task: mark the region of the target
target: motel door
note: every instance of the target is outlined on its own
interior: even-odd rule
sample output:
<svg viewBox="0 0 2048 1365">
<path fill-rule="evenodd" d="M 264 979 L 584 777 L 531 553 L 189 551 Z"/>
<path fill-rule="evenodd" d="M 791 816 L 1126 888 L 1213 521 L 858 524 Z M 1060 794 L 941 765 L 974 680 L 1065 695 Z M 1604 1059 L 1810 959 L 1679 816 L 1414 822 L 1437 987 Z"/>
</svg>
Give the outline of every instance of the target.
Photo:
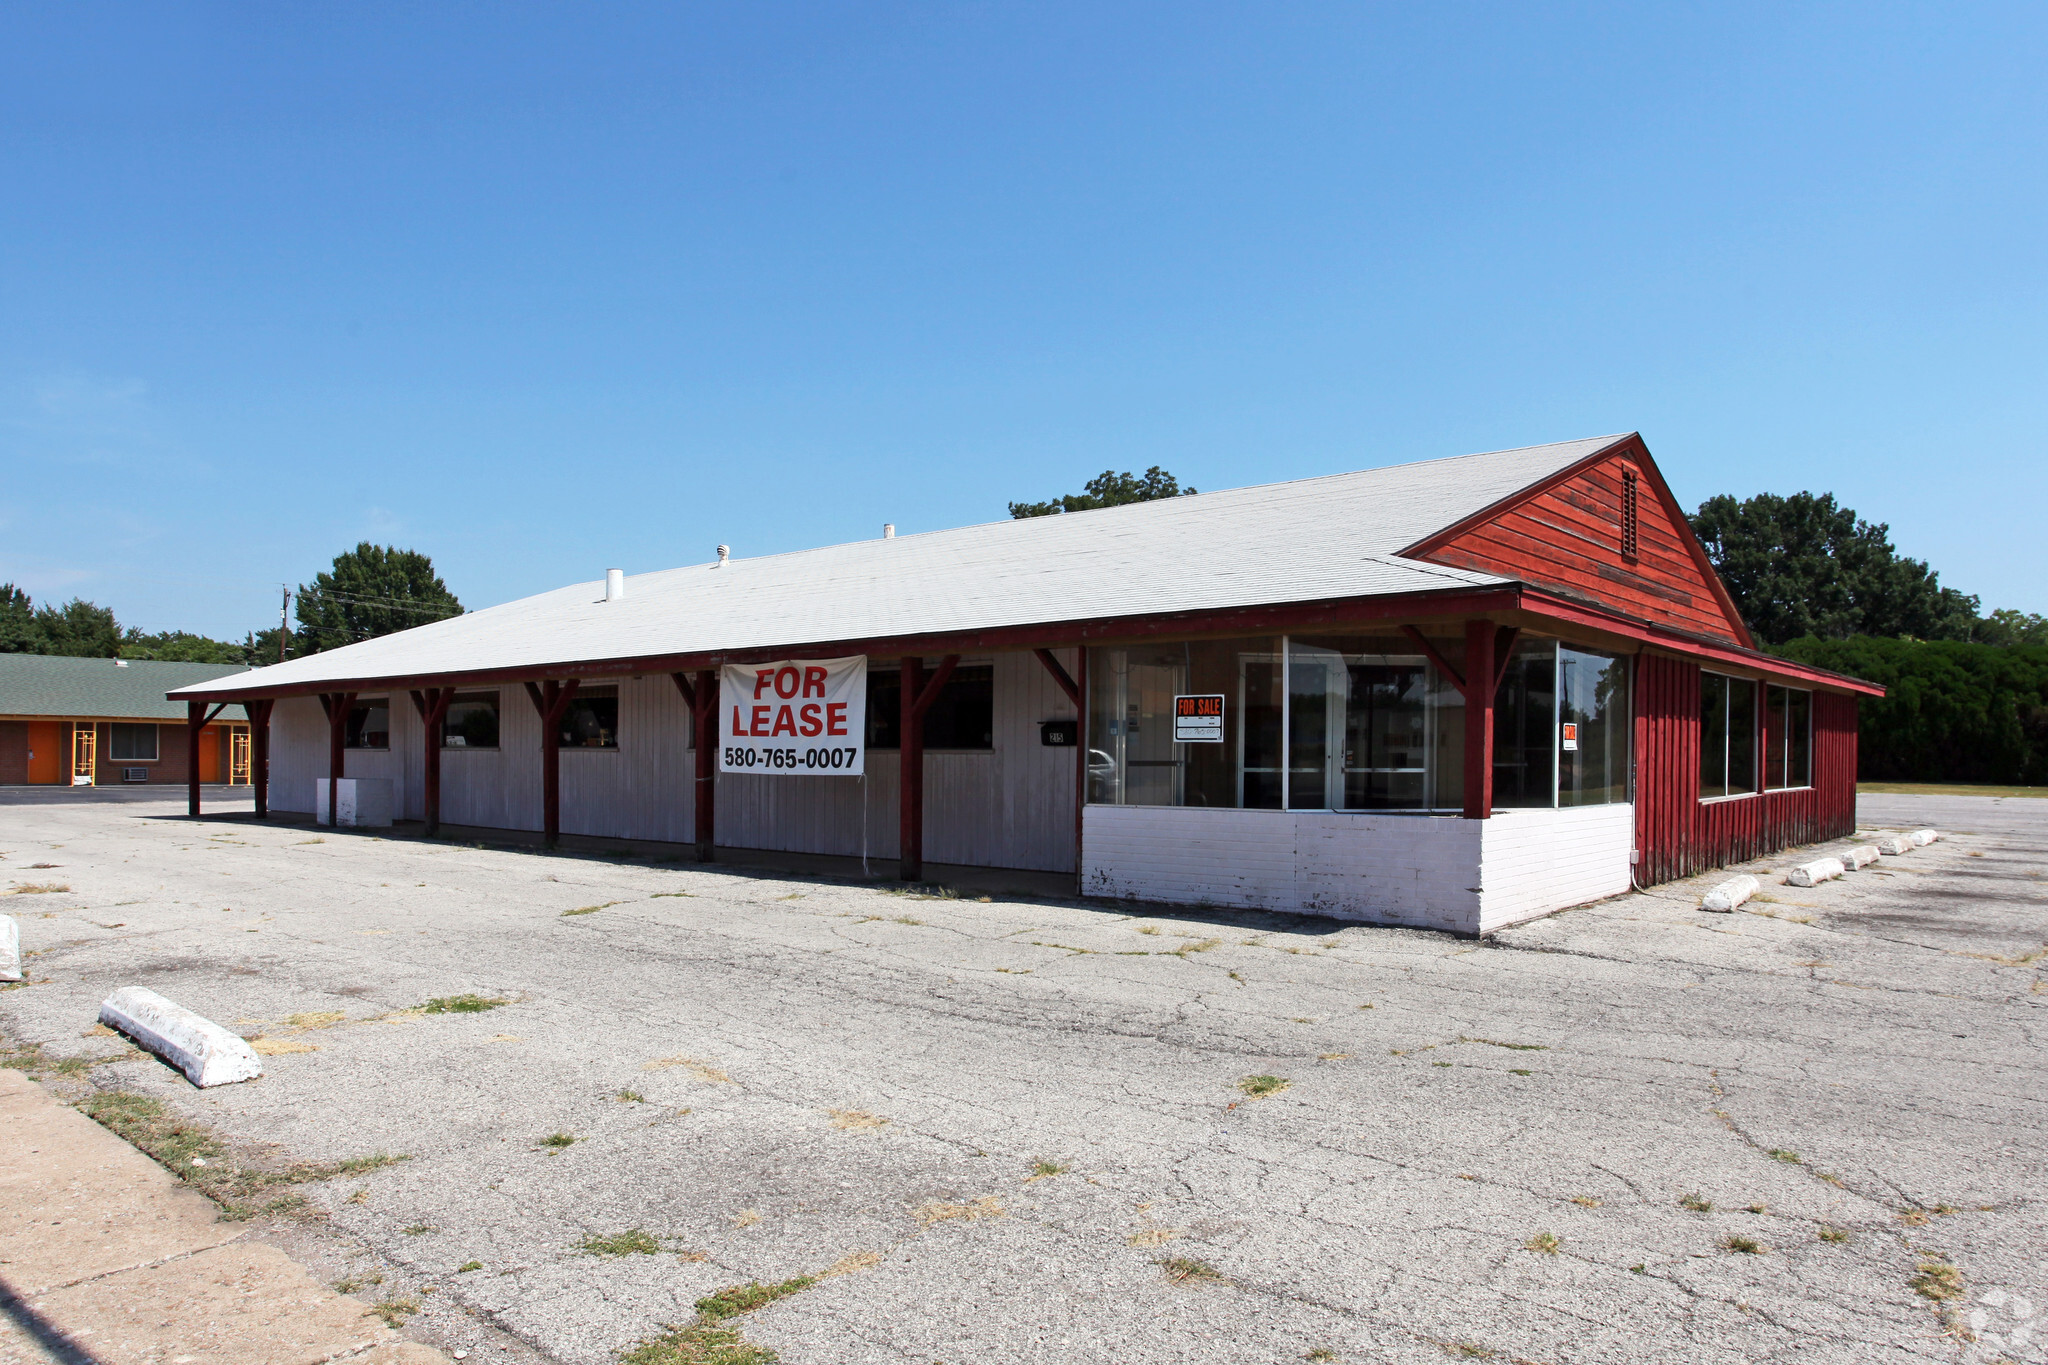
<svg viewBox="0 0 2048 1365">
<path fill-rule="evenodd" d="M 249 785 L 251 781 L 251 732 L 247 729 L 237 727 L 230 730 L 230 760 L 229 781 L 230 785 Z"/>
<path fill-rule="evenodd" d="M 96 769 L 96 726 L 89 724 L 79 724 L 73 726 L 72 749 L 72 785 L 93 785 Z"/>
</svg>

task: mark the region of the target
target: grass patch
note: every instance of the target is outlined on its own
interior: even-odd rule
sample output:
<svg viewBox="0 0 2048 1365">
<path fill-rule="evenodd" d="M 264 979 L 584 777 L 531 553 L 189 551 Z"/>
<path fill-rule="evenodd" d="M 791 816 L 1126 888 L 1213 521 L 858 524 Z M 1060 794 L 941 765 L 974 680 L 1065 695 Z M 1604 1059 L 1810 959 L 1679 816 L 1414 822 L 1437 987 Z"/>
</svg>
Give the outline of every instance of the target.
<svg viewBox="0 0 2048 1365">
<path fill-rule="evenodd" d="M 1496 1353 L 1491 1349 L 1479 1343 L 1470 1341 L 1458 1341 L 1445 1344 L 1445 1350 L 1454 1357 L 1473 1359 L 1492 1359 Z"/>
<path fill-rule="evenodd" d="M 1690 1211 L 1705 1213 L 1713 1210 L 1713 1203 L 1705 1199 L 1696 1192 L 1683 1195 L 1679 1201 L 1680 1206 Z"/>
<path fill-rule="evenodd" d="M 23 1071 L 33 1080 L 42 1074 L 60 1075 L 72 1078 L 82 1077 L 95 1066 L 108 1061 L 125 1060 L 121 1057 L 96 1059 L 78 1056 L 66 1057 L 52 1057 L 38 1044 L 11 1044 L 0 1040 L 0 1066 Z"/>
<path fill-rule="evenodd" d="M 703 1322 L 717 1322 L 754 1311 L 782 1298 L 813 1286 L 818 1280 L 812 1276 L 800 1276 L 770 1284 L 751 1282 L 745 1285 L 728 1287 L 696 1301 L 695 1306 Z"/>
<path fill-rule="evenodd" d="M 1800 1155 L 1795 1151 L 1788 1149 L 1770 1149 L 1767 1154 L 1774 1160 L 1790 1164 L 1798 1164 L 1801 1160 Z"/>
<path fill-rule="evenodd" d="M 635 1227 L 609 1236 L 593 1235 L 576 1244 L 580 1250 L 591 1255 L 618 1257 L 639 1254 L 649 1255 L 658 1254 L 661 1249 L 658 1238 L 642 1229 Z"/>
<path fill-rule="evenodd" d="M 1308 1361 L 1319 1362 L 1332 1362 L 1338 1359 L 1336 1352 L 1330 1348 L 1324 1347 L 1311 1348 L 1303 1358 Z"/>
<path fill-rule="evenodd" d="M 1495 1040 L 1487 1038 L 1462 1036 L 1458 1039 L 1461 1042 L 1482 1044 L 1510 1050 L 1550 1050 L 1548 1046 Z"/>
<path fill-rule="evenodd" d="M 819 1279 L 854 1273 L 880 1263 L 883 1254 L 873 1251 L 860 1251 L 846 1254 L 818 1275 Z"/>
<path fill-rule="evenodd" d="M 650 898 L 696 898 L 696 894 L 685 891 L 671 891 L 651 894 Z"/>
<path fill-rule="evenodd" d="M 1851 1240 L 1851 1235 L 1848 1231 L 1829 1225 L 1823 1225 L 1818 1232 L 1818 1239 L 1824 1242 L 1838 1244 L 1847 1242 Z"/>
<path fill-rule="evenodd" d="M 2048 786 L 2021 786 L 1954 784 L 1934 784 L 1879 782 L 1859 782 L 1856 790 L 1861 793 L 1924 795 L 1971 795 L 2017 797 L 2048 797 Z"/>
<path fill-rule="evenodd" d="M 638 1092 L 628 1089 L 623 1089 L 615 1093 L 614 1098 L 620 1102 L 631 1103 L 645 1103 L 645 1097 Z"/>
<path fill-rule="evenodd" d="M 425 1014 L 472 1013 L 482 1013 L 511 1003 L 506 998 L 486 997 L 472 992 L 452 996 L 433 998 L 414 1008 Z"/>
<path fill-rule="evenodd" d="M 586 915 L 596 913 L 618 902 L 579 907 L 561 912 L 561 917 L 568 917 Z"/>
<path fill-rule="evenodd" d="M 1916 1293 L 1931 1300 L 1943 1301 L 1960 1297 L 1964 1291 L 1962 1275 L 1958 1267 L 1937 1256 L 1924 1256 L 1915 1275 L 1909 1283 Z"/>
<path fill-rule="evenodd" d="M 1169 950 L 1169 955 L 1178 956 L 1184 958 L 1190 954 L 1209 951 L 1221 945 L 1222 940 L 1218 938 L 1206 938 L 1182 944 L 1179 948 Z"/>
<path fill-rule="evenodd" d="M 667 1332 L 661 1336 L 642 1341 L 619 1356 L 620 1365 L 773 1365 L 779 1358 L 773 1350 L 747 1342 L 739 1330 L 700 1323 Z"/>
<path fill-rule="evenodd" d="M 291 1212 L 305 1204 L 302 1196 L 283 1192 L 286 1187 L 365 1172 L 411 1159 L 405 1155 L 379 1154 L 327 1163 L 300 1163 L 278 1170 L 237 1165 L 229 1148 L 205 1126 L 179 1118 L 157 1099 L 127 1092 L 103 1092 L 86 1098 L 78 1108 L 219 1204 L 227 1221 L 240 1221 L 261 1215 Z"/>
<path fill-rule="evenodd" d="M 484 1269 L 483 1262 L 476 1260 L 471 1260 L 458 1267 L 456 1273 L 467 1273 Z"/>
<path fill-rule="evenodd" d="M 564 1150 L 574 1145 L 579 1139 L 573 1135 L 563 1132 L 557 1132 L 539 1139 L 537 1147 L 553 1151 Z"/>
<path fill-rule="evenodd" d="M 406 1236 L 418 1236 L 427 1234 L 436 1230 L 433 1225 L 419 1223 L 408 1226 L 403 1231 Z"/>
<path fill-rule="evenodd" d="M 873 1130 L 889 1125 L 890 1119 L 865 1111 L 832 1109 L 827 1111 L 833 1127 L 848 1130 Z"/>
<path fill-rule="evenodd" d="M 1244 1077 L 1237 1082 L 1237 1088 L 1247 1096 L 1256 1099 L 1280 1093 L 1291 1086 L 1291 1081 L 1285 1078 L 1263 1074 Z"/>
<path fill-rule="evenodd" d="M 1750 1237 L 1738 1235 L 1731 1235 L 1723 1239 L 1721 1246 L 1727 1251 L 1743 1254 L 1762 1254 L 1766 1249 L 1762 1244 Z"/>
<path fill-rule="evenodd" d="M 1523 1068 L 1509 1068 L 1509 1074 L 1526 1077 L 1534 1074 L 1532 1070 Z"/>
<path fill-rule="evenodd" d="M 1046 1160 L 1039 1160 L 1033 1163 L 1027 1182 L 1053 1177 L 1067 1172 L 1070 1167 Z"/>
<path fill-rule="evenodd" d="M 1185 1257 L 1171 1257 L 1157 1260 L 1169 1283 L 1182 1284 L 1223 1283 L 1226 1279 L 1217 1268 L 1203 1260 Z"/>
<path fill-rule="evenodd" d="M 682 1055 L 658 1059 L 642 1064 L 641 1071 L 656 1071 L 681 1067 L 688 1071 L 695 1079 L 709 1083 L 733 1084 L 727 1073 L 707 1063 Z"/>
<path fill-rule="evenodd" d="M 1153 1228 L 1134 1233 L 1127 1238 L 1127 1244 L 1134 1247 L 1151 1248 L 1161 1246 L 1182 1235 L 1177 1229 Z"/>
<path fill-rule="evenodd" d="M 1556 1255 L 1561 1247 L 1561 1239 L 1551 1232 L 1542 1231 L 1533 1235 L 1524 1245 L 1524 1249 L 1541 1254 Z"/>
<path fill-rule="evenodd" d="M 1581 1207 L 1592 1208 L 1602 1207 L 1602 1200 L 1589 1196 L 1578 1196 L 1571 1199 L 1570 1202 Z"/>
<path fill-rule="evenodd" d="M 406 1319 L 419 1311 L 419 1300 L 415 1297 L 408 1296 L 400 1298 L 390 1298 L 371 1305 L 369 1311 L 380 1319 L 388 1326 L 395 1328 L 402 1326 Z"/>
<path fill-rule="evenodd" d="M 48 883 L 28 883 L 18 884 L 11 888 L 8 894 L 18 895 L 27 894 L 41 894 L 68 893 L 73 889 L 67 884 L 50 882 Z"/>
</svg>

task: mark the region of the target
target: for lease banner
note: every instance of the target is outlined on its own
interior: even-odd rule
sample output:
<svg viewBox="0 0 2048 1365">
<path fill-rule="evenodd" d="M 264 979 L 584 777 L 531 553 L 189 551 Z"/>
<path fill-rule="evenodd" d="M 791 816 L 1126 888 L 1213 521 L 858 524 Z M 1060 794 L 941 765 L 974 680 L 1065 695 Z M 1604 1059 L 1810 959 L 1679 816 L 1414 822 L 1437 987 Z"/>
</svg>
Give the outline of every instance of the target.
<svg viewBox="0 0 2048 1365">
<path fill-rule="evenodd" d="M 835 659 L 783 661 L 752 665 L 728 665 L 723 668 L 720 704 L 720 768 L 721 772 L 784 775 L 858 775 L 864 772 L 866 656 Z"/>
</svg>

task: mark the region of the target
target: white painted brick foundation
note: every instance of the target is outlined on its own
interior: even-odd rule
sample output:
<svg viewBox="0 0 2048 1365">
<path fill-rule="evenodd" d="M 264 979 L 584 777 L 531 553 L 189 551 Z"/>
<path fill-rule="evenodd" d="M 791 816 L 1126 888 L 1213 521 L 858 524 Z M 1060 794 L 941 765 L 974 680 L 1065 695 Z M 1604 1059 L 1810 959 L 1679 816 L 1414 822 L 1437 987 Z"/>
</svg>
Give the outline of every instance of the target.
<svg viewBox="0 0 2048 1365">
<path fill-rule="evenodd" d="M 1484 822 L 1437 816 L 1089 805 L 1084 812 L 1083 891 L 1096 896 L 1312 913 L 1338 918 L 1477 934 L 1628 890 L 1633 830 L 1632 806 L 1617 805 L 1561 810 L 1503 810 Z"/>
</svg>

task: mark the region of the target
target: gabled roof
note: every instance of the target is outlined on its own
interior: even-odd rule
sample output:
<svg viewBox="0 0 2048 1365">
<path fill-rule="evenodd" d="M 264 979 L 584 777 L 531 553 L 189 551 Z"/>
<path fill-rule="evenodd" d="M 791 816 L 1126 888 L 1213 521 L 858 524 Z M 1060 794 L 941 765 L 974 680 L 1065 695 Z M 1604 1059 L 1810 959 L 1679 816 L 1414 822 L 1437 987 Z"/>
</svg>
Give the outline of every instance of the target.
<svg viewBox="0 0 2048 1365">
<path fill-rule="evenodd" d="M 1403 558 L 1397 551 L 1627 438 L 1613 435 L 1044 517 L 1013 520 L 629 576 L 624 600 L 604 602 L 602 581 L 587 582 L 262 669 L 236 681 L 235 689 L 299 690 L 321 682 L 395 679 L 725 651 L 734 652 L 1178 612 L 1214 610 L 1502 585 L 1503 577 Z"/>
<path fill-rule="evenodd" d="M 185 721 L 186 709 L 184 702 L 166 700 L 165 692 L 251 671 L 246 666 L 214 664 L 52 656 L 8 653 L 0 655 L 0 715 L 61 717 L 75 719 Z M 239 721 L 242 709 L 238 705 L 225 714 Z"/>
</svg>

